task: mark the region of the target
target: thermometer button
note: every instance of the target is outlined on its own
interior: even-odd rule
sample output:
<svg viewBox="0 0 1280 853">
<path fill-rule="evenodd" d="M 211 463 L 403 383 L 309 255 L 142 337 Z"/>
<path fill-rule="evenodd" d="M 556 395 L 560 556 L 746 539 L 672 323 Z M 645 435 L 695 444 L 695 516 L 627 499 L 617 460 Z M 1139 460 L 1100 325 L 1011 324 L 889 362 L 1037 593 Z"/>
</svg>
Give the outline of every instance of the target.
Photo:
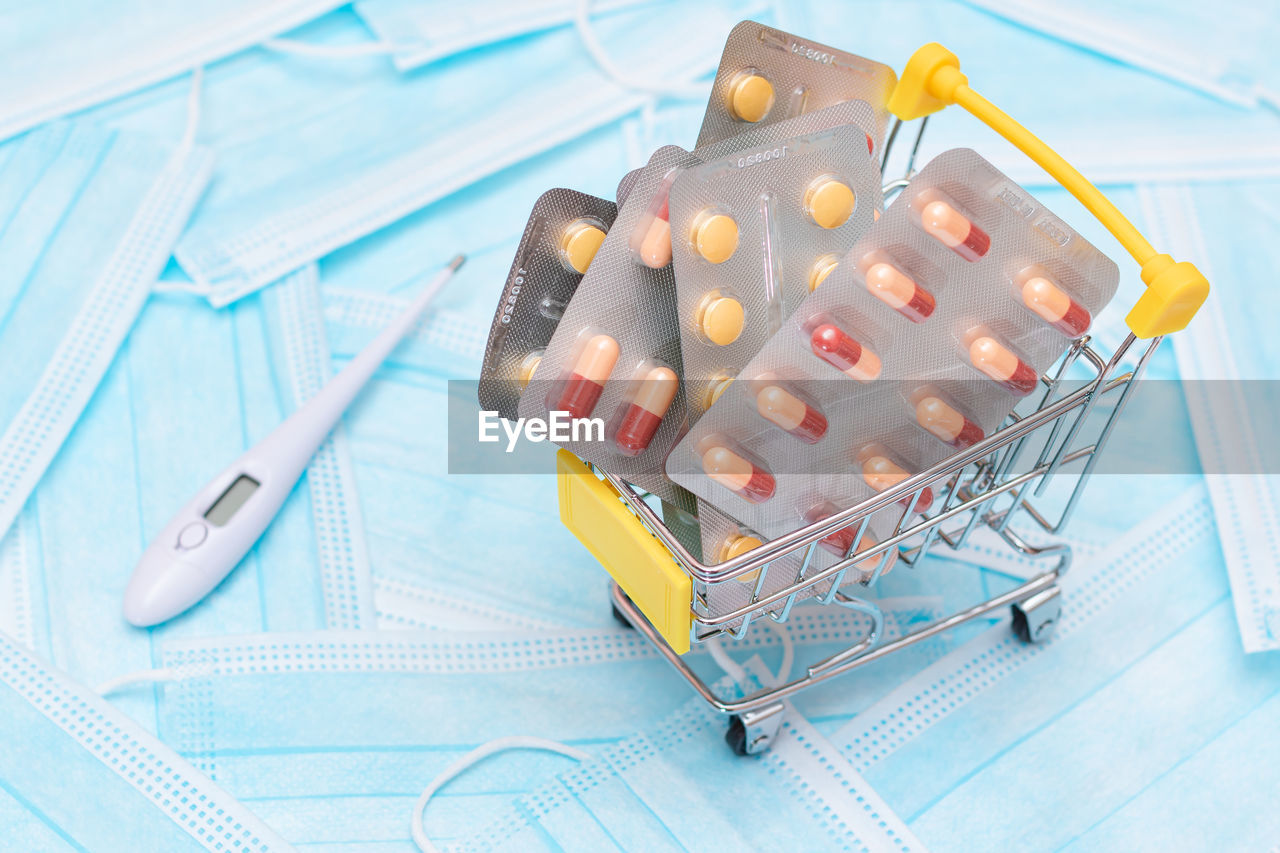
<svg viewBox="0 0 1280 853">
<path fill-rule="evenodd" d="M 196 521 L 189 524 L 181 530 L 178 536 L 176 550 L 191 550 L 202 544 L 207 537 L 209 527 L 202 521 Z"/>
</svg>

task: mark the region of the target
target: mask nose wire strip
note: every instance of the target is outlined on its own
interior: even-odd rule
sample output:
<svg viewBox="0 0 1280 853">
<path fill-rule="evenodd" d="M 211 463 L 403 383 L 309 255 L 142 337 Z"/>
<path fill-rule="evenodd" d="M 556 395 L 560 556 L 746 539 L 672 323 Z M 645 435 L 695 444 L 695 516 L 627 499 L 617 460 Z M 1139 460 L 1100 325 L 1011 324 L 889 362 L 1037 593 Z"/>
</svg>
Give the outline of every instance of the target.
<svg viewBox="0 0 1280 853">
<path fill-rule="evenodd" d="M 679 82 L 665 81 L 651 82 L 632 77 L 617 66 L 597 38 L 589 20 L 591 0 L 576 0 L 574 15 L 574 24 L 578 37 L 592 59 L 604 74 L 620 86 L 630 90 L 681 97 L 694 98 L 706 97 L 707 88 L 705 84 L 701 85 L 690 82 Z"/>
<path fill-rule="evenodd" d="M 400 44 L 384 41 L 377 41 L 348 44 L 314 44 L 298 40 L 277 38 L 271 38 L 260 43 L 262 47 L 284 54 L 321 59 L 348 59 L 393 54 L 413 49 L 414 45 Z"/>
<path fill-rule="evenodd" d="M 421 794 L 414 807 L 411 822 L 411 834 L 416 845 L 424 853 L 437 853 L 438 849 L 426 835 L 424 827 L 425 809 L 431 798 L 446 784 L 471 766 L 499 752 L 520 749 L 527 749 L 553 752 L 582 762 L 593 757 L 590 753 L 552 740 L 530 736 L 510 736 L 493 740 L 480 746 L 456 760 L 431 782 Z"/>
</svg>

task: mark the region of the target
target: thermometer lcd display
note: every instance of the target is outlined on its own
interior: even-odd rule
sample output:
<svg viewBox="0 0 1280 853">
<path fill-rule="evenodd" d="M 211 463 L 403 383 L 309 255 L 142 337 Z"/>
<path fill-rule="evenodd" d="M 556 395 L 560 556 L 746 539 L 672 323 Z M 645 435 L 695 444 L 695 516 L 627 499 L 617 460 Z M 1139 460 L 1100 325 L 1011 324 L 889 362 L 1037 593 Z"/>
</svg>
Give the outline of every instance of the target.
<svg viewBox="0 0 1280 853">
<path fill-rule="evenodd" d="M 203 517 L 214 525 L 219 527 L 224 526 L 258 488 L 260 483 L 247 475 L 241 474 L 222 494 L 206 512 Z"/>
</svg>

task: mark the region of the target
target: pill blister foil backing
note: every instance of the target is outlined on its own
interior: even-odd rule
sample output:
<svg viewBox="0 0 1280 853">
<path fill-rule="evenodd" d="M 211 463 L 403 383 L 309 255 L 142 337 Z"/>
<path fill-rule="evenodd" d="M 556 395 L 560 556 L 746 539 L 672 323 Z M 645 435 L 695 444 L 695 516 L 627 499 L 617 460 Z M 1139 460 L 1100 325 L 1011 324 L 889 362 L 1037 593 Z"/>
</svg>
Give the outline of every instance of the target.
<svg viewBox="0 0 1280 853">
<path fill-rule="evenodd" d="M 889 66 L 795 36 L 756 22 L 744 21 L 734 27 L 727 39 L 697 142 L 698 148 L 740 134 L 753 124 L 733 115 L 729 106 L 732 86 L 743 72 L 752 71 L 768 80 L 774 92 L 774 105 L 755 125 L 770 124 L 847 101 L 861 100 L 873 108 L 874 126 L 871 130 L 876 156 L 880 153 L 888 113 L 887 102 L 897 81 L 895 71 Z"/>
<path fill-rule="evenodd" d="M 860 475 L 856 454 L 871 443 L 885 446 L 910 474 L 922 471 L 956 451 L 916 424 L 913 407 L 917 391 L 926 390 L 950 401 L 990 435 L 1006 418 L 1020 399 L 977 371 L 965 357 L 965 332 L 981 325 L 1019 353 L 1040 377 L 1062 356 L 1070 340 L 1027 309 L 1016 297 L 1013 283 L 1027 268 L 1041 269 L 1070 290 L 1095 317 L 1114 294 L 1119 277 L 1116 265 L 1026 192 L 971 150 L 959 149 L 943 153 L 922 170 L 816 291 L 803 303 L 668 457 L 668 471 L 679 484 L 770 539 L 805 525 L 805 511 L 824 500 L 846 509 L 875 494 Z M 727 442 L 762 460 L 777 480 L 775 495 L 754 505 L 711 480 L 701 469 L 699 447 Z M 817 444 L 804 444 L 757 414 L 755 396 L 762 376 L 795 389 L 818 404 L 830 426 Z M 915 200 L 941 193 L 961 206 L 990 237 L 990 249 L 977 261 L 968 261 L 923 230 Z M 879 378 L 869 383 L 856 382 L 813 354 L 808 331 L 815 317 L 831 318 L 878 353 L 883 368 Z M 934 295 L 937 307 L 923 323 L 912 323 L 869 292 L 861 266 L 867 257 L 887 257 Z M 877 514 L 899 517 L 902 508 L 889 507 Z"/>
<path fill-rule="evenodd" d="M 607 231 L 616 217 L 617 207 L 612 202 L 569 189 L 555 188 L 544 193 L 536 200 L 518 246 L 489 335 L 483 360 L 478 393 L 482 410 L 495 411 L 508 420 L 515 420 L 524 383 L 520 378 L 521 368 L 529 354 L 546 347 L 583 276 L 564 265 L 561 255 L 561 240 L 568 226 L 580 219 L 593 221 Z"/>
</svg>

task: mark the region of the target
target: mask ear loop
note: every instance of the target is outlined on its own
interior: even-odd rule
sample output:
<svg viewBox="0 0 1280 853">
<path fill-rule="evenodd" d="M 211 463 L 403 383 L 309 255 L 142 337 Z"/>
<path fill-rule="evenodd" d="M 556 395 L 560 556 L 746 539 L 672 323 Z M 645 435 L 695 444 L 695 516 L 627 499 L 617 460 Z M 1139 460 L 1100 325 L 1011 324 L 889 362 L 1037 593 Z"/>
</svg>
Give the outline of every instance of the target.
<svg viewBox="0 0 1280 853">
<path fill-rule="evenodd" d="M 411 833 L 414 842 L 423 853 L 437 853 L 438 849 L 426 835 L 424 826 L 425 810 L 430 799 L 446 784 L 471 766 L 499 752 L 520 749 L 527 749 L 547 751 L 562 755 L 581 762 L 593 758 L 590 753 L 552 740 L 530 736 L 511 736 L 493 740 L 480 746 L 453 762 L 426 787 L 415 804 L 411 821 Z"/>
<path fill-rule="evenodd" d="M 770 620 L 766 623 L 778 635 L 782 651 L 782 658 L 777 672 L 771 675 L 772 687 L 780 686 L 788 680 L 795 661 L 795 646 L 789 632 L 779 623 Z M 745 687 L 748 677 L 744 668 L 730 657 L 718 637 L 707 641 L 706 645 L 712 658 L 739 687 Z"/>
<path fill-rule="evenodd" d="M 184 156 L 194 148 L 202 114 L 202 94 L 204 70 L 203 66 L 198 66 L 192 69 L 192 77 L 186 105 L 187 111 L 185 127 L 177 150 Z M 152 293 L 164 293 L 177 292 L 203 295 L 211 291 L 211 287 L 192 282 L 158 281 L 152 285 Z"/>
<path fill-rule="evenodd" d="M 279 38 L 273 38 L 261 41 L 260 46 L 284 54 L 311 58 L 328 59 L 350 59 L 393 54 L 407 50 L 412 46 L 383 41 L 364 42 L 349 44 L 314 44 L 299 40 Z"/>
<path fill-rule="evenodd" d="M 619 85 L 630 90 L 684 98 L 701 98 L 706 96 L 708 86 L 691 82 L 652 82 L 634 78 L 617 66 L 597 38 L 590 22 L 590 0 L 576 0 L 574 15 L 574 25 L 579 39 L 594 62 L 606 76 Z"/>
</svg>

